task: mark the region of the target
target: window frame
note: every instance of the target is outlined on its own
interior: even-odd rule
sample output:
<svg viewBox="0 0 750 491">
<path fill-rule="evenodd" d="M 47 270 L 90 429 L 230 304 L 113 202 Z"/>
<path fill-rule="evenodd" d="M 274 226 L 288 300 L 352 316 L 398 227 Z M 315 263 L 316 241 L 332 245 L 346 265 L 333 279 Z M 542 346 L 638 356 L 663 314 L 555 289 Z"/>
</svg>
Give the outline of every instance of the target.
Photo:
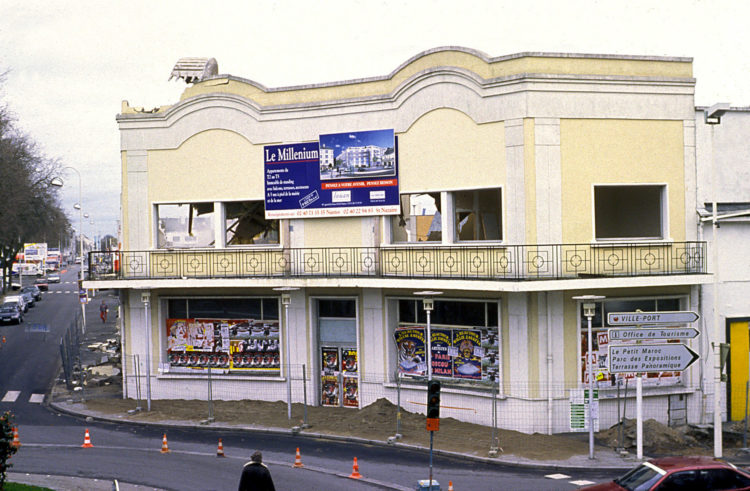
<svg viewBox="0 0 750 491">
<path fill-rule="evenodd" d="M 492 245 L 505 243 L 507 221 L 505 214 L 506 210 L 505 199 L 506 195 L 504 186 L 499 185 L 495 186 L 477 187 L 443 190 L 431 190 L 400 192 L 398 196 L 408 195 L 431 194 L 439 194 L 440 200 L 441 231 L 442 237 L 440 241 L 394 242 L 393 221 L 399 220 L 401 215 L 389 215 L 383 222 L 383 234 L 384 240 L 382 245 L 387 246 L 410 247 L 426 247 L 439 245 L 444 246 L 474 246 L 488 244 Z M 499 202 L 500 206 L 499 215 L 499 229 L 500 239 L 476 240 L 459 240 L 456 221 L 455 193 L 464 192 L 484 191 L 485 190 L 495 190 L 500 193 Z"/>
<path fill-rule="evenodd" d="M 637 242 L 666 242 L 671 240 L 669 237 L 669 219 L 668 184 L 664 182 L 652 182 L 648 183 L 594 183 L 591 187 L 591 196 L 592 242 L 605 244 L 614 243 Z M 651 236 L 611 237 L 599 237 L 596 226 L 597 220 L 597 207 L 596 196 L 597 188 L 635 188 L 638 187 L 656 187 L 660 188 L 659 197 L 659 208 L 658 213 L 660 233 L 659 237 Z"/>
</svg>

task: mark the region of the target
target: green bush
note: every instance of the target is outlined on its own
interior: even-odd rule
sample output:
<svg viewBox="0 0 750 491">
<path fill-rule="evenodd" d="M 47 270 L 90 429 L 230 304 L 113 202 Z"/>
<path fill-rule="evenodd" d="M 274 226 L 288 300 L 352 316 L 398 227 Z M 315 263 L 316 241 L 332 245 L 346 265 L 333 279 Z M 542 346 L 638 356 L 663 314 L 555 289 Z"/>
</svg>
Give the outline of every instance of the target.
<svg viewBox="0 0 750 491">
<path fill-rule="evenodd" d="M 13 454 L 17 452 L 17 447 L 12 444 L 13 436 L 12 413 L 6 411 L 0 418 L 0 489 L 3 489 L 5 484 L 7 470 L 13 465 L 7 462 Z"/>
</svg>

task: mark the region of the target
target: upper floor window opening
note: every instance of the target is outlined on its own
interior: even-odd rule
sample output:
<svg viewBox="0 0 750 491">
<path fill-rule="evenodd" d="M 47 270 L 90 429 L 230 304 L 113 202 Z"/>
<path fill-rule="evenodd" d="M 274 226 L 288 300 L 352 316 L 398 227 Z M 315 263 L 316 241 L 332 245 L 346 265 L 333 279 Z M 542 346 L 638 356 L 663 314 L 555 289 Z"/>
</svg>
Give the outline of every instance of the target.
<svg viewBox="0 0 750 491">
<path fill-rule="evenodd" d="M 609 240 L 664 239 L 666 235 L 666 185 L 596 185 L 594 190 L 595 238 L 599 240 Z"/>
</svg>

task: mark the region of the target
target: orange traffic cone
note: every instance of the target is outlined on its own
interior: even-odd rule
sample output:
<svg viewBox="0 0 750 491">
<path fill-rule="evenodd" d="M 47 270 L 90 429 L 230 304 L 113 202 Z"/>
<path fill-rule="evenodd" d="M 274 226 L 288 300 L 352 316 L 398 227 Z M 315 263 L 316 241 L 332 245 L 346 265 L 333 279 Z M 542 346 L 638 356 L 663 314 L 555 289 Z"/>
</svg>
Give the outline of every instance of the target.
<svg viewBox="0 0 750 491">
<path fill-rule="evenodd" d="M 452 481 L 449 481 L 448 490 L 449 491 L 454 491 L 453 484 L 452 486 Z"/>
<path fill-rule="evenodd" d="M 301 457 L 299 447 L 298 448 L 297 446 L 296 451 L 295 461 L 293 465 L 294 468 L 301 468 L 305 466 L 302 464 Z"/>
<path fill-rule="evenodd" d="M 162 444 L 161 453 L 169 453 L 170 451 L 168 447 L 167 438 L 165 433 L 163 436 L 163 440 Z"/>
<path fill-rule="evenodd" d="M 217 456 L 218 457 L 225 457 L 222 440 L 221 437 L 218 441 Z"/>
<path fill-rule="evenodd" d="M 359 479 L 363 477 L 362 476 L 359 472 L 358 466 L 357 457 L 354 457 L 353 464 L 353 471 L 349 478 L 355 479 Z"/>
<path fill-rule="evenodd" d="M 94 446 L 91 442 L 90 434 L 88 428 L 86 428 L 84 442 L 81 447 L 84 448 L 91 448 Z"/>
<path fill-rule="evenodd" d="M 13 438 L 11 444 L 11 446 L 15 448 L 19 448 L 21 445 L 19 438 L 17 426 L 12 429 L 13 434 Z"/>
</svg>

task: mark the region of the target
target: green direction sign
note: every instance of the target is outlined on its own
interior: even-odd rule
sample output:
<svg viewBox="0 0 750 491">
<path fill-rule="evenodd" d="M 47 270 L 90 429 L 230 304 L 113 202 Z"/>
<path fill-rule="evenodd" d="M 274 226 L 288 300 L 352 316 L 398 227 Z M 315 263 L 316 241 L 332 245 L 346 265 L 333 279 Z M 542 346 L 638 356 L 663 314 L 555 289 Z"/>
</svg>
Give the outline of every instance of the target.
<svg viewBox="0 0 750 491">
<path fill-rule="evenodd" d="M 613 312 L 608 314 L 608 325 L 632 325 L 655 324 L 681 324 L 694 322 L 699 319 L 699 315 L 691 311 L 667 311 L 663 312 Z"/>
<path fill-rule="evenodd" d="M 672 343 L 666 344 L 618 345 L 610 345 L 608 357 L 610 373 L 652 372 L 671 371 L 683 371 L 698 359 L 699 355 L 683 344 Z"/>
</svg>

